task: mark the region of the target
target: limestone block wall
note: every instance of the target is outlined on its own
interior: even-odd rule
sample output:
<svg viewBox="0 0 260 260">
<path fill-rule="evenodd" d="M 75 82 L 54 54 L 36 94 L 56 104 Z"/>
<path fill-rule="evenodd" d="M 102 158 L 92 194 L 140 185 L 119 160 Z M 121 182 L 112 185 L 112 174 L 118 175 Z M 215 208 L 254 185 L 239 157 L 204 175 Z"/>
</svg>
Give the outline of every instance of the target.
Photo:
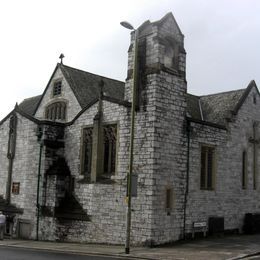
<svg viewBox="0 0 260 260">
<path fill-rule="evenodd" d="M 36 200 L 37 177 L 38 171 L 39 147 L 36 134 L 37 129 L 37 125 L 31 121 L 17 114 L 18 118 L 17 123 L 17 131 L 16 150 L 13 168 L 12 182 L 20 182 L 20 195 L 11 195 L 11 201 L 16 204 L 23 208 L 29 209 L 24 213 L 29 215 L 27 216 L 30 217 L 35 213 L 35 207 L 32 207 L 32 205 Z"/>
<path fill-rule="evenodd" d="M 140 143 L 142 148 L 136 157 L 142 170 L 140 172 L 140 181 L 149 188 L 146 195 L 146 202 L 149 214 L 148 218 L 150 227 L 148 244 L 159 244 L 168 242 L 179 239 L 182 234 L 182 224 L 184 193 L 186 157 L 186 140 L 183 130 L 185 127 L 185 115 L 186 105 L 185 94 L 187 89 L 185 79 L 185 67 L 186 59 L 183 44 L 183 35 L 180 33 L 176 24 L 171 18 L 167 18 L 168 20 L 159 24 L 153 23 L 149 25 L 150 27 L 140 31 L 140 40 L 145 40 L 145 54 L 141 63 L 145 64 L 146 78 L 142 82 L 142 93 L 146 98 L 145 104 L 141 107 L 136 119 L 138 123 L 137 136 L 140 136 Z M 168 37 L 174 39 L 182 47 L 182 51 L 177 54 L 178 58 L 177 71 L 172 68 L 166 68 L 165 59 L 171 59 L 165 50 L 165 42 Z M 131 93 L 132 81 L 131 76 L 126 83 L 125 99 L 131 100 Z M 166 190 L 171 188 L 171 211 L 169 215 L 166 209 Z M 133 62 L 134 48 L 130 48 L 129 55 L 128 71 L 130 72 L 133 68 Z M 133 45 L 134 38 L 132 34 L 131 44 Z"/>
<path fill-rule="evenodd" d="M 192 123 L 191 122 L 190 143 L 190 156 L 189 161 L 190 165 L 189 170 L 189 189 L 186 216 L 186 233 L 192 232 L 192 223 L 199 221 L 208 221 L 208 216 L 216 216 L 220 217 L 226 215 L 223 205 L 224 200 L 223 187 L 227 182 L 233 182 L 229 178 L 229 172 L 228 175 L 224 165 L 228 165 L 230 157 L 225 155 L 225 145 L 229 135 L 226 130 L 218 129 L 213 127 Z M 201 153 L 201 145 L 209 145 L 215 147 L 216 162 L 215 187 L 213 190 L 200 190 Z"/>
<path fill-rule="evenodd" d="M 80 153 L 81 131 L 83 127 L 93 125 L 93 119 L 97 111 L 97 103 L 86 111 L 75 121 L 73 125 L 67 127 L 65 131 L 65 156 L 72 175 L 75 179 L 75 196 L 90 216 L 91 222 L 77 221 L 65 224 L 55 223 L 56 233 L 65 234 L 64 240 L 75 241 L 81 241 L 119 244 L 123 244 L 125 240 L 125 227 L 126 205 L 125 201 L 126 189 L 126 179 L 129 157 L 128 151 L 129 147 L 130 131 L 130 109 L 105 101 L 103 102 L 104 112 L 104 123 L 118 123 L 117 169 L 116 174 L 113 178 L 114 184 L 88 183 L 81 183 L 80 168 Z M 153 147 L 153 122 L 149 123 L 149 119 L 152 120 L 153 109 L 148 113 L 138 113 L 136 119 L 135 157 L 134 158 L 134 172 L 138 174 L 138 196 L 133 198 L 132 229 L 132 242 L 135 244 L 142 244 L 151 240 L 152 208 L 152 187 L 154 184 L 152 177 L 152 167 L 153 161 L 152 157 Z M 52 240 L 58 237 L 52 232 L 50 236 L 46 236 L 47 232 L 45 232 L 44 238 Z"/>
<path fill-rule="evenodd" d="M 39 145 L 37 141 L 36 133 L 37 129 L 37 125 L 33 122 L 21 116 L 17 112 L 17 130 L 16 151 L 13 166 L 12 182 L 20 182 L 20 193 L 16 195 L 11 193 L 11 203 L 16 205 L 24 210 L 23 214 L 18 216 L 21 219 L 28 220 L 32 225 L 31 227 L 33 231 L 36 215 L 36 205 L 37 183 L 38 168 L 39 152 Z M 34 236 L 34 231 L 31 232 L 31 238 L 35 237 Z"/>
<path fill-rule="evenodd" d="M 168 242 L 179 239 L 182 234 L 182 222 L 185 178 L 186 166 L 186 140 L 184 132 L 185 128 L 185 115 L 186 103 L 185 99 L 186 85 L 183 80 L 165 72 L 159 74 L 149 75 L 148 80 L 151 89 L 153 87 L 153 95 L 150 95 L 151 106 L 147 108 L 147 111 L 154 110 L 154 115 L 151 119 L 152 122 L 153 140 L 152 146 L 154 150 L 153 159 L 151 166 L 153 170 L 152 179 L 153 183 L 152 190 L 152 206 L 153 210 L 152 223 L 152 244 L 159 244 Z M 169 215 L 166 209 L 166 189 L 171 189 L 171 211 Z"/>
<path fill-rule="evenodd" d="M 48 86 L 48 88 L 36 112 L 35 117 L 41 119 L 45 119 L 45 108 L 50 104 L 59 101 L 65 101 L 67 106 L 67 114 L 66 121 L 71 121 L 81 110 L 81 108 L 74 94 L 65 78 L 60 69 L 59 67 L 56 72 Z M 61 80 L 62 82 L 62 94 L 56 97 L 53 97 L 53 86 L 54 82 L 58 81 Z"/>
<path fill-rule="evenodd" d="M 253 184 L 253 144 L 249 142 L 249 138 L 253 136 L 253 122 L 259 122 L 260 117 L 258 112 L 260 108 L 259 98 L 254 105 L 253 97 L 257 92 L 253 88 L 237 114 L 228 125 L 228 131 L 219 130 L 209 127 L 192 124 L 190 163 L 190 179 L 189 183 L 190 187 L 187 209 L 187 232 L 191 230 L 192 221 L 207 220 L 209 216 L 217 216 L 224 217 L 225 223 L 225 229 L 237 229 L 242 230 L 243 220 L 245 213 L 254 213 L 260 211 L 259 194 L 259 171 L 260 167 L 259 156 L 259 147 L 257 147 L 257 187 L 254 191 Z M 210 144 L 216 146 L 216 182 L 215 189 L 210 191 L 206 190 L 200 190 L 200 144 Z M 247 165 L 247 182 L 246 189 L 242 189 L 242 154 L 244 150 L 247 151 L 248 162 Z M 257 139 L 259 139 L 260 129 L 258 125 L 257 130 Z"/>
<path fill-rule="evenodd" d="M 104 116 L 104 123 L 117 123 L 118 127 L 117 168 L 115 184 L 106 184 L 96 183 L 92 184 L 79 182 L 83 176 L 80 176 L 80 162 L 81 140 L 82 129 L 87 126 L 93 126 L 93 119 L 97 112 L 97 103 L 86 111 L 75 121 L 73 125 L 67 127 L 65 133 L 65 157 L 71 170 L 71 174 L 75 179 L 75 196 L 90 216 L 91 222 L 75 221 L 72 224 L 58 227 L 57 232 L 65 232 L 61 230 L 67 229 L 68 233 L 66 239 L 74 241 L 81 241 L 123 244 L 125 213 L 125 205 L 124 201 L 126 184 L 122 172 L 123 170 L 125 174 L 125 162 L 121 164 L 121 158 L 126 156 L 126 152 L 124 152 L 126 141 L 123 140 L 124 136 L 129 133 L 123 129 L 124 123 L 123 124 L 127 109 L 118 105 L 104 101 L 103 104 Z"/>
<path fill-rule="evenodd" d="M 138 77 L 144 77 L 151 72 L 148 71 L 159 69 L 170 70 L 176 74 L 174 75 L 180 74 L 181 77 L 185 78 L 186 68 L 186 53 L 184 49 L 184 38 L 183 34 L 179 31 L 178 26 L 174 20 L 170 16 L 166 22 L 160 23 L 160 25 L 156 23 L 152 23 L 144 28 L 139 28 L 138 41 L 139 50 L 138 53 L 138 59 L 139 73 Z M 134 50 L 135 52 L 134 44 L 135 36 L 133 32 L 131 35 L 130 46 L 128 54 L 128 77 L 125 88 L 125 99 L 131 102 L 132 94 L 132 75 L 134 63 Z M 174 52 L 170 54 L 166 52 L 166 45 L 169 38 L 173 41 L 169 43 L 171 46 L 173 51 Z M 171 60 L 174 58 L 170 55 L 177 56 L 175 63 L 173 67 L 170 65 L 165 63 L 165 59 Z M 144 89 L 145 80 L 141 80 L 142 84 L 141 88 Z M 145 46 L 141 48 L 142 42 Z"/>
<path fill-rule="evenodd" d="M 7 155 L 8 149 L 9 129 L 9 119 L 5 120 L 0 126 L 0 184 L 1 182 L 0 189 L 0 195 L 4 197 L 5 199 L 6 191 L 6 187 L 8 172 L 8 160 Z"/>
</svg>

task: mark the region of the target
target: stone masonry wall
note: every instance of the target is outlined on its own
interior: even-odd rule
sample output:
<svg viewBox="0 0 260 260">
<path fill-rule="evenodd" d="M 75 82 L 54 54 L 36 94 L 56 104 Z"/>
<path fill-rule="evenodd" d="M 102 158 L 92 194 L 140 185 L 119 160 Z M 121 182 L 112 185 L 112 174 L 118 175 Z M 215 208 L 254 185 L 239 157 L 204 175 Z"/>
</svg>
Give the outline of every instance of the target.
<svg viewBox="0 0 260 260">
<path fill-rule="evenodd" d="M 113 184 L 106 184 L 96 183 L 88 184 L 79 182 L 82 177 L 80 175 L 80 148 L 81 130 L 84 126 L 88 126 L 92 125 L 94 116 L 97 112 L 97 105 L 93 106 L 79 117 L 72 126 L 67 127 L 65 135 L 66 142 L 65 147 L 65 156 L 71 171 L 72 176 L 74 176 L 76 181 L 75 186 L 75 196 L 79 201 L 90 216 L 91 222 L 75 221 L 61 225 L 57 223 L 56 228 L 56 234 L 52 232 L 46 238 L 47 231 L 43 238 L 52 240 L 57 238 L 57 232 L 66 234 L 64 239 L 68 241 L 81 241 L 105 243 L 123 244 L 125 240 L 125 226 L 126 206 L 125 202 L 126 186 L 126 177 L 129 157 L 128 153 L 129 145 L 130 126 L 129 109 L 107 102 L 103 102 L 104 110 L 104 123 L 118 123 L 117 170 L 116 174 L 112 179 L 116 182 Z M 155 183 L 152 175 L 153 171 L 153 118 L 154 110 L 151 108 L 148 112 L 142 113 L 137 113 L 136 122 L 136 133 L 134 155 L 134 173 L 138 174 L 138 196 L 133 198 L 132 228 L 131 241 L 135 244 L 146 244 L 151 242 L 151 231 L 153 207 L 152 202 L 152 190 Z"/>
<path fill-rule="evenodd" d="M 29 221 L 31 224 L 31 231 L 33 229 L 33 224 L 35 220 L 36 206 L 37 175 L 38 171 L 38 165 L 39 149 L 36 134 L 37 125 L 36 124 L 21 116 L 17 112 L 17 134 L 15 158 L 14 157 L 13 165 L 12 182 L 20 182 L 20 190 L 19 194 L 11 194 L 11 203 L 24 210 L 24 214 L 17 216 L 16 220 L 17 222 L 17 218 Z M 5 196 L 8 171 L 8 159 L 6 155 L 7 153 L 9 126 L 9 120 L 7 119 L 1 126 L 1 135 L 0 139 L 1 145 L 1 150 L 0 159 L 1 165 L 0 176 L 2 185 L 0 194 Z M 34 238 L 33 230 L 30 236 Z"/>
<path fill-rule="evenodd" d="M 186 141 L 184 133 L 186 104 L 185 95 L 187 89 L 185 79 L 185 74 L 179 74 L 179 70 L 185 72 L 185 54 L 181 52 L 178 53 L 178 61 L 177 72 L 172 68 L 166 68 L 164 63 L 166 55 L 164 41 L 167 37 L 173 38 L 183 49 L 183 36 L 179 31 L 175 22 L 171 18 L 159 25 L 152 25 L 151 34 L 146 35 L 146 64 L 148 71 L 159 63 L 163 68 L 169 72 L 158 71 L 147 75 L 145 88 L 146 90 L 147 101 L 146 112 L 142 111 L 142 114 L 147 114 L 146 123 L 143 127 L 150 135 L 150 147 L 145 151 L 141 151 L 146 155 L 150 149 L 149 170 L 150 174 L 146 178 L 146 182 L 150 184 L 150 200 L 152 213 L 151 220 L 151 244 L 159 244 L 177 240 L 182 236 L 182 224 L 184 191 L 186 164 Z M 170 213 L 166 206 L 166 193 L 167 189 L 171 189 L 170 202 Z"/>
<path fill-rule="evenodd" d="M 192 223 L 199 221 L 207 221 L 209 216 L 222 216 L 224 213 L 224 209 L 221 204 L 224 197 L 220 196 L 220 191 L 223 187 L 223 181 L 229 181 L 225 177 L 226 173 L 223 161 L 227 160 L 227 164 L 230 157 L 226 157 L 225 152 L 225 146 L 228 136 L 227 131 L 199 124 L 191 123 L 190 142 L 190 157 L 189 161 L 190 165 L 189 169 L 189 191 L 186 215 L 186 233 L 192 232 Z M 200 190 L 200 179 L 201 145 L 207 145 L 215 147 L 216 151 L 216 160 L 217 164 L 216 169 L 215 190 Z"/>
<path fill-rule="evenodd" d="M 190 164 L 190 189 L 188 202 L 187 221 L 187 232 L 191 231 L 192 222 L 202 220 L 208 220 L 208 216 L 215 216 L 224 217 L 224 224 L 226 230 L 238 229 L 242 232 L 243 220 L 245 213 L 252 213 L 259 212 L 260 208 L 259 195 L 260 184 L 259 173 L 260 166 L 259 153 L 259 146 L 257 149 L 257 187 L 254 191 L 253 184 L 253 144 L 249 142 L 249 138 L 253 136 L 253 122 L 259 122 L 260 118 L 259 112 L 260 106 L 260 100 L 256 89 L 253 88 L 237 114 L 228 125 L 228 131 L 219 130 L 209 127 L 194 125 L 192 126 Z M 215 146 L 217 155 L 216 164 L 216 182 L 215 189 L 211 191 L 205 190 L 200 190 L 200 144 L 210 144 Z M 246 189 L 242 189 L 242 155 L 243 151 L 247 151 L 248 162 L 247 167 L 247 182 Z M 257 131 L 257 138 L 259 141 L 260 133 L 260 127 L 258 124 Z M 253 96 L 257 95 L 257 104 L 253 104 Z"/>
<path fill-rule="evenodd" d="M 154 94 L 154 105 L 150 108 L 155 109 L 154 116 L 154 141 L 153 145 L 154 149 L 153 160 L 153 178 L 154 182 L 153 189 L 153 210 L 152 233 L 153 243 L 158 244 L 169 242 L 181 238 L 182 232 L 182 224 L 184 192 L 186 165 L 186 140 L 184 132 L 185 130 L 185 111 L 186 107 L 185 96 L 186 87 L 184 81 L 166 73 L 162 73 L 159 75 L 150 75 L 148 78 L 155 89 Z M 166 211 L 166 190 L 171 188 L 171 212 Z"/>
<path fill-rule="evenodd" d="M 7 155 L 8 149 L 9 129 L 9 119 L 8 119 L 0 125 L 0 183 L 3 185 L 0 185 L 0 195 L 4 197 L 5 199 L 6 191 L 6 186 L 8 174 L 8 164 L 9 166 Z"/>
<path fill-rule="evenodd" d="M 92 125 L 94 116 L 97 112 L 96 104 L 78 118 L 72 126 L 67 127 L 66 136 L 65 154 L 72 174 L 76 178 L 75 194 L 91 218 L 91 222 L 75 222 L 69 227 L 67 227 L 68 232 L 67 239 L 74 241 L 82 241 L 108 243 L 123 244 L 125 240 L 125 226 L 126 206 L 125 202 L 126 188 L 126 176 L 128 167 L 129 155 L 128 156 L 130 128 L 129 121 L 129 109 L 108 102 L 104 102 L 104 123 L 117 123 L 118 125 L 117 168 L 116 174 L 113 178 L 115 182 L 114 184 L 103 184 L 99 183 L 91 184 L 82 184 L 77 181 L 81 179 L 80 172 L 80 148 L 81 130 L 84 126 L 88 126 Z M 134 172 L 138 173 L 138 196 L 133 199 L 132 234 L 132 241 L 136 244 L 140 244 L 150 240 L 151 218 L 152 207 L 150 198 L 152 182 L 149 180 L 151 176 L 151 172 L 150 168 L 151 164 L 150 158 L 147 154 L 151 145 L 150 140 L 144 141 L 145 131 L 138 122 L 136 126 Z M 147 124 L 146 116 L 142 115 L 137 121 Z M 79 226 L 81 231 L 79 234 Z"/>
<path fill-rule="evenodd" d="M 148 28 L 149 34 L 145 30 L 140 32 L 141 37 L 146 39 L 145 55 L 146 77 L 143 81 L 146 100 L 146 104 L 141 108 L 136 117 L 137 131 L 136 138 L 140 138 L 139 142 L 143 144 L 136 157 L 139 166 L 141 170 L 139 175 L 141 180 L 148 188 L 145 202 L 149 211 L 148 221 L 150 227 L 148 244 L 157 244 L 169 242 L 180 238 L 182 231 L 182 224 L 186 162 L 186 152 L 185 136 L 183 132 L 185 121 L 185 111 L 186 107 L 185 96 L 186 91 L 185 72 L 185 52 L 178 52 L 178 61 L 177 72 L 172 68 L 166 68 L 165 62 L 165 39 L 169 37 L 175 40 L 183 49 L 183 36 L 179 31 L 175 22 L 170 16 L 165 22 L 159 25 L 151 24 L 151 29 Z M 126 83 L 125 99 L 131 100 L 131 95 L 132 79 L 130 78 Z M 171 188 L 171 210 L 170 215 L 166 208 L 166 190 Z M 133 67 L 133 62 L 134 48 L 131 48 L 129 54 L 128 70 L 130 71 Z M 169 71 L 169 73 L 158 70 L 159 67 Z M 184 72 L 179 75 L 179 71 Z"/>
</svg>

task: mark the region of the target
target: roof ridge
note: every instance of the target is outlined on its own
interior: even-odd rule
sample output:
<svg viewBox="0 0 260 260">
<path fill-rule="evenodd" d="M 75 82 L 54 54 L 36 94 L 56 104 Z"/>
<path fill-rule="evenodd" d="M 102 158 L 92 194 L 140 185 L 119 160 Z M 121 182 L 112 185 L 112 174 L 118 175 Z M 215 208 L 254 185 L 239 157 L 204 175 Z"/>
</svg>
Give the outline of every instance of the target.
<svg viewBox="0 0 260 260">
<path fill-rule="evenodd" d="M 211 94 L 203 95 L 199 96 L 197 96 L 201 98 L 202 97 L 206 97 L 218 95 L 231 93 L 234 92 L 238 92 L 243 90 L 244 91 L 248 88 L 244 88 L 242 89 L 233 90 L 222 92 Z"/>
<path fill-rule="evenodd" d="M 111 78 L 97 74 L 82 70 L 82 69 L 75 68 L 67 65 L 62 64 L 62 66 L 60 63 L 61 66 L 66 67 L 70 69 L 76 70 L 80 72 L 82 72 L 96 76 L 97 76 L 110 80 L 117 81 L 122 83 L 126 83 L 123 81 Z"/>
<path fill-rule="evenodd" d="M 22 102 L 30 99 L 37 98 L 42 96 L 42 94 L 40 94 L 38 95 L 26 98 L 24 98 Z"/>
</svg>

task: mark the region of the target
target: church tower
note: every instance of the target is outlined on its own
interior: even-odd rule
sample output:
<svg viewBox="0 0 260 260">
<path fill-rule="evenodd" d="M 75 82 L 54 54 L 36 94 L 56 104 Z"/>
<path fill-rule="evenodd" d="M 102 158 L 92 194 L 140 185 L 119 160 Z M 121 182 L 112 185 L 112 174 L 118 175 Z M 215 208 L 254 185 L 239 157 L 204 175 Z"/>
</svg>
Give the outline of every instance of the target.
<svg viewBox="0 0 260 260">
<path fill-rule="evenodd" d="M 186 72 L 186 53 L 184 47 L 184 37 L 172 14 L 173 13 L 169 13 L 160 20 L 152 23 L 148 20 L 138 28 L 138 60 L 136 122 L 135 142 L 134 153 L 134 169 L 139 169 L 135 172 L 138 174 L 138 183 L 144 184 L 143 193 L 145 197 L 139 199 L 149 202 L 145 204 L 152 205 L 146 209 L 146 215 L 150 216 L 149 223 L 150 237 L 147 243 L 152 244 L 165 243 L 182 237 L 184 207 L 183 206 L 184 201 L 186 165 L 186 142 L 185 124 L 186 108 L 186 94 L 187 88 L 185 70 Z M 125 99 L 131 102 L 134 48 L 134 33 L 133 31 L 129 52 L 128 75 L 126 83 Z"/>
</svg>

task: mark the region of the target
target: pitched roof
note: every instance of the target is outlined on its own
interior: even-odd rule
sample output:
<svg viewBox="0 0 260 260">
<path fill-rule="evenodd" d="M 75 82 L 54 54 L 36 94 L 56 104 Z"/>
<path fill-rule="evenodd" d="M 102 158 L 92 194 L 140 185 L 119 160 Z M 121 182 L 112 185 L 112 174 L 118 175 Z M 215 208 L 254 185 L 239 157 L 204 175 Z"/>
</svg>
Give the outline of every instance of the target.
<svg viewBox="0 0 260 260">
<path fill-rule="evenodd" d="M 124 89 L 125 83 L 121 81 L 116 80 L 104 77 L 94 74 L 77 69 L 67 66 L 59 64 L 58 66 L 60 67 L 65 77 L 72 89 L 78 101 L 82 108 L 89 104 L 92 100 L 98 97 L 100 91 L 99 88 L 99 83 L 101 79 L 104 81 L 104 88 L 103 90 L 105 95 L 111 97 L 115 98 L 119 100 L 124 100 Z"/>
<path fill-rule="evenodd" d="M 201 105 L 203 113 L 203 119 L 206 121 L 215 123 L 220 124 L 222 125 L 226 123 L 226 119 L 231 117 L 235 109 L 235 108 L 239 101 L 242 97 L 246 89 L 242 89 L 238 90 L 232 91 L 227 92 L 210 95 L 200 97 Z"/>
<path fill-rule="evenodd" d="M 98 75 L 87 72 L 77 69 L 61 64 L 57 64 L 57 65 L 45 90 L 42 95 L 35 96 L 27 99 L 23 100 L 19 107 L 22 111 L 31 116 L 34 115 L 46 91 L 53 76 L 58 68 L 60 68 L 69 84 L 77 99 L 81 107 L 84 108 L 99 96 L 99 83 L 101 79 L 104 81 L 104 86 L 103 90 L 105 95 L 120 101 L 124 101 L 124 88 L 125 84 L 124 82 L 108 78 Z"/>
<path fill-rule="evenodd" d="M 254 86 L 258 91 L 255 81 L 251 81 L 247 87 L 248 88 L 214 94 L 202 96 L 195 96 L 188 93 L 186 97 L 187 103 L 187 116 L 193 119 L 200 120 L 213 123 L 220 125 L 225 125 L 227 119 L 229 119 L 234 115 L 236 115 L 238 111 L 243 104 L 248 95 Z"/>
<path fill-rule="evenodd" d="M 22 103 L 19 104 L 19 108 L 27 114 L 31 116 L 33 116 L 37 106 L 42 96 L 43 95 L 39 95 L 37 96 L 36 96 L 29 98 L 23 100 Z"/>
<path fill-rule="evenodd" d="M 251 81 L 246 89 L 243 89 L 203 96 L 197 96 L 189 94 L 186 95 L 187 105 L 187 116 L 193 119 L 205 121 L 221 125 L 225 125 L 226 119 L 231 117 L 234 114 L 236 114 L 251 90 L 254 86 L 258 90 L 254 81 Z M 124 89 L 125 83 L 120 81 L 111 79 L 63 65 L 64 64 L 58 64 L 55 69 L 53 75 L 58 68 L 60 67 L 66 79 L 70 85 L 78 101 L 82 108 L 86 107 L 99 97 L 99 83 L 101 79 L 104 81 L 104 93 L 106 97 L 110 97 L 115 100 L 124 102 Z M 49 84 L 42 95 L 37 96 L 26 99 L 19 105 L 19 109 L 31 116 L 33 116 Z"/>
</svg>

